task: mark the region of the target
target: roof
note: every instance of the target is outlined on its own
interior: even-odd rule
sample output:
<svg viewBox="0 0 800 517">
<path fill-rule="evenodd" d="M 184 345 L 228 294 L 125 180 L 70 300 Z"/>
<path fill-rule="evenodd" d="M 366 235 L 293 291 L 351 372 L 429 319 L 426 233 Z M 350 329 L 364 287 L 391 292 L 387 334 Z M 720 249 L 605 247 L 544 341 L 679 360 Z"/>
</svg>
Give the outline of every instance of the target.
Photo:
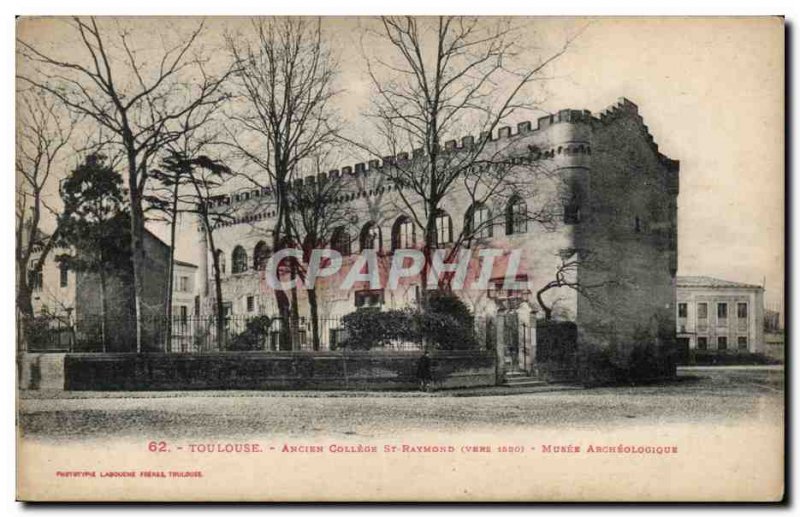
<svg viewBox="0 0 800 517">
<path fill-rule="evenodd" d="M 188 262 L 177 260 L 175 260 L 174 263 L 176 265 L 194 268 L 198 268 L 198 266 L 194 264 Z"/>
<path fill-rule="evenodd" d="M 679 287 L 700 287 L 723 288 L 754 288 L 761 289 L 762 287 L 758 285 L 735 282 L 707 276 L 678 276 L 676 279 L 676 285 Z"/>
</svg>

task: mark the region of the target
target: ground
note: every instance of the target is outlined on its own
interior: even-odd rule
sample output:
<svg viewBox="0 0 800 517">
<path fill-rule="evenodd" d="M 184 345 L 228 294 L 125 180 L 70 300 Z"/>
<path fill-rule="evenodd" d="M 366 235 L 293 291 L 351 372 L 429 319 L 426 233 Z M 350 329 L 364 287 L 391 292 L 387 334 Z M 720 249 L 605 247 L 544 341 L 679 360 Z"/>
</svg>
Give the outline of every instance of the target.
<svg viewBox="0 0 800 517">
<path fill-rule="evenodd" d="M 19 421 L 23 435 L 31 438 L 65 440 L 92 438 L 123 438 L 146 435 L 164 438 L 241 437 L 271 435 L 302 436 L 345 436 L 371 438 L 392 436 L 401 431 L 456 431 L 476 429 L 591 429 L 629 426 L 692 423 L 715 425 L 744 420 L 782 425 L 784 372 L 782 367 L 697 367 L 680 369 L 677 381 L 650 386 L 583 388 L 556 386 L 520 393 L 507 389 L 488 388 L 482 391 L 425 393 L 251 392 L 72 393 L 59 395 L 30 392 L 20 394 Z"/>
</svg>

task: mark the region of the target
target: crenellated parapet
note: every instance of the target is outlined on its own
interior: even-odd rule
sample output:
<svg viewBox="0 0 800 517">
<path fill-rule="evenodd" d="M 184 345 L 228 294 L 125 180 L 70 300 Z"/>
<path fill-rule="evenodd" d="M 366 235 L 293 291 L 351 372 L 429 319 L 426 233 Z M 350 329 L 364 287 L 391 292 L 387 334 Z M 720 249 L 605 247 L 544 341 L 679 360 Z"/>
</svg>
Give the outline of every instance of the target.
<svg viewBox="0 0 800 517">
<path fill-rule="evenodd" d="M 514 126 L 502 126 L 491 132 L 482 132 L 478 136 L 470 135 L 445 141 L 440 151 L 443 155 L 469 151 L 481 145 L 485 148 L 509 144 L 509 160 L 552 160 L 554 167 L 587 167 L 591 156 L 591 134 L 594 126 L 601 124 L 610 124 L 623 117 L 633 117 L 641 124 L 649 144 L 658 159 L 675 178 L 675 189 L 677 184 L 678 161 L 670 159 L 659 152 L 658 147 L 638 112 L 638 105 L 625 98 L 620 98 L 617 102 L 596 115 L 587 110 L 565 109 L 537 118 L 535 122 L 527 121 L 520 122 Z M 350 181 L 359 192 L 353 196 L 368 195 L 357 179 L 365 178 L 388 167 L 408 166 L 425 155 L 425 150 L 419 148 L 345 166 L 314 175 L 294 179 L 288 188 L 299 188 L 304 185 L 327 181 Z M 248 203 L 258 199 L 260 204 L 274 199 L 275 193 L 269 186 L 256 189 L 246 189 L 233 193 L 217 196 L 210 203 L 210 208 Z M 267 209 L 254 215 L 241 216 L 257 220 L 275 215 Z M 513 147 L 515 143 L 523 140 L 527 145 Z M 370 195 L 379 194 L 379 189 L 369 190 Z M 391 188 L 382 187 L 380 193 Z"/>
<path fill-rule="evenodd" d="M 659 147 L 649 129 L 638 112 L 638 106 L 627 98 L 620 97 L 616 103 L 603 110 L 599 115 L 599 121 L 606 124 L 609 124 L 623 117 L 634 117 L 641 125 L 648 143 L 661 164 L 665 166 L 669 172 L 677 174 L 679 167 L 679 161 L 670 159 L 659 151 Z"/>
</svg>

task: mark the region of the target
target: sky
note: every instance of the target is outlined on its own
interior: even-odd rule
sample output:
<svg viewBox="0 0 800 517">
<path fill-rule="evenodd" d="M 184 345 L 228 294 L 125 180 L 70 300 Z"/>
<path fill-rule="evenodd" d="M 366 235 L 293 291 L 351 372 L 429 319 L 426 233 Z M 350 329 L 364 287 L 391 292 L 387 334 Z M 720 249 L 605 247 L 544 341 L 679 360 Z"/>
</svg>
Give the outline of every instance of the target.
<svg viewBox="0 0 800 517">
<path fill-rule="evenodd" d="M 534 120 L 543 113 L 568 108 L 599 112 L 623 96 L 636 103 L 661 152 L 680 161 L 681 192 L 678 199 L 679 275 L 707 275 L 745 283 L 765 284 L 767 302 L 772 305 L 782 301 L 784 276 L 784 82 L 783 21 L 778 18 L 521 18 L 514 21 L 525 27 L 520 38 L 531 50 L 520 61 L 535 59 L 536 49 L 548 51 L 580 32 L 565 55 L 548 69 L 546 78 L 536 96 L 541 111 L 522 115 L 511 121 Z M 361 50 L 363 28 L 376 23 L 372 19 L 326 18 L 323 22 L 327 36 L 340 63 L 338 85 L 342 93 L 335 99 L 341 116 L 356 134 L 365 125 L 364 112 L 368 107 L 371 91 Z M 143 22 L 149 32 L 176 31 L 184 21 L 161 19 Z M 209 46 L 223 29 L 234 27 L 245 19 L 211 19 Z M 57 33 L 47 22 L 27 32 L 58 43 Z M 188 260 L 192 232 L 184 232 L 177 256 Z M 383 49 L 366 41 L 367 52 L 380 54 Z"/>
</svg>

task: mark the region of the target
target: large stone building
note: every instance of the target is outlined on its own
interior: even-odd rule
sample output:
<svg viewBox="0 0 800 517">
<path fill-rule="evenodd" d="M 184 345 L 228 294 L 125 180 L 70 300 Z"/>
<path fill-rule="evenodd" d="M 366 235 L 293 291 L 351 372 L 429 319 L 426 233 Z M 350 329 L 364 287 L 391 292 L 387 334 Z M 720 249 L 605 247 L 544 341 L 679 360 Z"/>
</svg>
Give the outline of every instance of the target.
<svg viewBox="0 0 800 517">
<path fill-rule="evenodd" d="M 720 354 L 732 354 L 744 352 L 759 353 L 764 352 L 764 292 L 761 286 L 729 281 L 705 276 L 682 276 L 677 278 L 677 303 L 676 316 L 678 345 L 685 353 L 691 350 L 703 353 Z"/>
<path fill-rule="evenodd" d="M 679 184 L 679 164 L 660 153 L 634 102 L 622 99 L 599 115 L 583 110 L 564 110 L 514 127 L 500 127 L 484 150 L 485 155 L 502 156 L 516 185 L 533 186 L 523 195 L 496 196 L 479 206 L 470 206 L 470 197 L 463 187 L 454 188 L 444 200 L 437 221 L 439 246 L 447 249 L 466 224 L 475 224 L 476 218 L 495 221 L 471 247 L 521 251 L 521 262 L 516 278 L 528 281 L 529 293 L 521 292 L 527 310 L 542 319 L 544 312 L 533 295 L 553 279 L 564 265 L 571 285 L 548 290 L 542 296 L 554 319 L 576 323 L 579 342 L 604 347 L 627 344 L 644 336 L 675 336 L 675 276 L 677 268 L 677 200 Z M 349 203 L 357 214 L 343 222 L 334 246 L 345 253 L 345 267 L 356 260 L 362 249 L 376 249 L 383 269 L 397 248 L 420 247 L 422 232 L 404 211 L 396 188 L 387 178 L 387 170 L 400 162 L 413 164 L 417 150 L 296 180 L 342 182 L 346 192 L 338 202 Z M 212 208 L 232 216 L 213 233 L 222 264 L 224 302 L 229 313 L 278 315 L 274 294 L 265 282 L 263 273 L 275 223 L 274 195 L 269 188 L 241 190 L 218 198 Z M 394 290 L 369 288 L 360 283 L 345 291 L 327 283 L 318 289 L 320 317 L 335 319 L 364 306 L 403 307 L 416 302 L 420 283 L 407 283 Z M 459 293 L 477 315 L 493 315 L 499 308 L 490 290 L 466 290 Z M 211 311 L 214 292 L 209 251 L 198 255 L 203 311 Z M 469 136 L 445 143 L 445 153 L 463 153 L 476 143 L 475 137 Z M 524 215 L 546 211 L 556 215 L 546 224 Z M 298 292 L 301 315 L 308 315 L 303 289 Z M 208 250 L 204 231 L 199 231 L 198 250 Z"/>
</svg>

